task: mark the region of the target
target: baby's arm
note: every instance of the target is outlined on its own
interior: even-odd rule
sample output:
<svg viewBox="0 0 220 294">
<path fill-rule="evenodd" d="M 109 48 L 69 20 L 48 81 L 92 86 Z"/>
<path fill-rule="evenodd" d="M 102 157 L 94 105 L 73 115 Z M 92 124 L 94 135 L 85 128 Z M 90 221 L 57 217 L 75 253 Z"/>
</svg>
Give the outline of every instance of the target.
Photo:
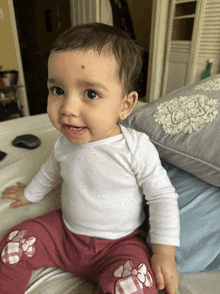
<svg viewBox="0 0 220 294">
<path fill-rule="evenodd" d="M 41 167 L 39 171 L 32 180 L 30 184 L 26 187 L 23 183 L 17 183 L 18 186 L 15 186 L 7 188 L 3 191 L 1 199 L 9 199 L 16 200 L 9 207 L 13 208 L 29 204 L 33 202 L 37 202 L 44 198 L 45 195 L 47 194 L 57 185 L 59 176 L 59 170 L 58 166 L 53 158 L 55 157 L 53 152 L 47 160 Z"/>
<path fill-rule="evenodd" d="M 17 182 L 17 186 L 13 186 L 5 189 L 6 190 L 1 193 L 3 194 L 1 198 L 2 199 L 11 199 L 16 201 L 11 204 L 10 205 L 11 208 L 14 208 L 22 206 L 29 204 L 31 204 L 31 202 L 25 198 L 24 193 L 24 192 L 26 185 L 22 184 L 24 183 Z"/>
<path fill-rule="evenodd" d="M 134 153 L 133 162 L 133 169 L 136 173 L 139 186 L 143 189 L 143 193 L 149 206 L 149 216 L 151 242 L 153 245 L 152 268 L 154 272 L 157 284 L 159 289 L 166 287 L 167 293 L 172 294 L 176 294 L 178 285 L 178 274 L 175 261 L 175 246 L 179 246 L 179 212 L 177 200 L 178 196 L 176 193 L 174 188 L 171 183 L 166 171 L 162 166 L 160 161 L 158 152 L 152 143 L 150 142 L 148 137 L 146 137 L 144 145 L 140 139 L 138 143 L 137 153 Z M 167 244 L 165 245 L 158 245 L 160 244 Z"/>
<path fill-rule="evenodd" d="M 175 294 L 177 293 L 178 283 L 178 272 L 176 267 L 175 258 L 175 247 L 173 246 L 163 245 L 157 244 L 153 244 L 153 255 L 151 260 L 153 272 L 154 272 L 155 277 L 159 290 L 162 290 L 165 286 L 166 288 L 166 292 L 170 294 Z"/>
</svg>

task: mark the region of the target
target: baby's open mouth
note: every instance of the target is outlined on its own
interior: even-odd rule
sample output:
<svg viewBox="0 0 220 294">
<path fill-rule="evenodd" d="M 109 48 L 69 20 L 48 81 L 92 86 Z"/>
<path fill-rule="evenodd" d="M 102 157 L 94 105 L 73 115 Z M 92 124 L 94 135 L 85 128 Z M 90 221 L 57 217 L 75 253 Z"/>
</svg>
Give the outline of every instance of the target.
<svg viewBox="0 0 220 294">
<path fill-rule="evenodd" d="M 64 128 L 67 128 L 71 130 L 81 130 L 85 128 L 86 127 L 80 126 L 78 126 L 66 124 L 62 124 L 63 129 Z"/>
<path fill-rule="evenodd" d="M 62 127 L 65 131 L 66 129 L 67 134 L 74 137 L 79 137 L 84 134 L 87 129 L 89 128 L 85 127 L 72 125 L 64 124 L 63 123 Z"/>
<path fill-rule="evenodd" d="M 66 125 L 70 130 L 78 130 L 79 131 L 84 129 L 86 127 L 78 127 L 74 126 Z"/>
</svg>

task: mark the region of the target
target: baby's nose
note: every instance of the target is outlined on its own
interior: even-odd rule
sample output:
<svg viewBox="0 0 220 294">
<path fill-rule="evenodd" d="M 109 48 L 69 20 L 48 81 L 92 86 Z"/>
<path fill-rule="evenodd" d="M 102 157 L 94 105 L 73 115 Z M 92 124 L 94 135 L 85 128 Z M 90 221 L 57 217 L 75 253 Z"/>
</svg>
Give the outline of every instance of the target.
<svg viewBox="0 0 220 294">
<path fill-rule="evenodd" d="M 71 97 L 69 94 L 69 96 L 65 98 L 61 106 L 61 113 L 66 115 L 70 115 L 77 116 L 79 115 L 81 106 L 79 102 L 80 102 L 80 97 L 78 96 L 72 95 Z"/>
<path fill-rule="evenodd" d="M 80 97 L 79 99 L 79 96 L 77 96 L 72 99 L 75 101 L 79 101 Z"/>
</svg>

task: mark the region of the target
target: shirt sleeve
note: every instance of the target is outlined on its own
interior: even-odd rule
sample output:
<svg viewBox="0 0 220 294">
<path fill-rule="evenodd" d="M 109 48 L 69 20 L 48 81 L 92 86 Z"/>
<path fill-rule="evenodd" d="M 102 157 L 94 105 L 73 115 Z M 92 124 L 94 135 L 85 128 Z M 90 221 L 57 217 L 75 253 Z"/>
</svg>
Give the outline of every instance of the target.
<svg viewBox="0 0 220 294">
<path fill-rule="evenodd" d="M 45 195 L 47 194 L 58 184 L 60 176 L 59 169 L 59 164 L 55 161 L 54 154 L 54 150 L 51 155 L 41 167 L 39 171 L 35 176 L 29 185 L 25 188 L 24 193 L 25 198 L 29 200 L 31 202 L 37 202 L 44 198 Z"/>
<path fill-rule="evenodd" d="M 149 213 L 150 233 L 151 243 L 175 246 L 179 246 L 180 244 L 179 235 L 180 231 L 179 216 L 179 212 L 177 200 L 178 196 L 175 192 L 175 189 L 172 185 L 166 171 L 162 166 L 160 160 L 159 155 L 154 145 L 152 144 L 147 136 L 144 133 L 138 142 L 133 155 L 133 167 L 136 174 L 137 181 L 139 185 L 143 190 L 147 203 L 149 206 Z"/>
</svg>

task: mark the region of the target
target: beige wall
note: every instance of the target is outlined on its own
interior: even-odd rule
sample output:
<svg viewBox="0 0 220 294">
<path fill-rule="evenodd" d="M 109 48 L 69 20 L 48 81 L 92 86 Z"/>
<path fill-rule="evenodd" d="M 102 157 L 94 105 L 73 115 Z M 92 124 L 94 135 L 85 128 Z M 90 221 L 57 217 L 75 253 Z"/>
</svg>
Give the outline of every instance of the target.
<svg viewBox="0 0 220 294">
<path fill-rule="evenodd" d="M 0 20 L 0 65 L 4 66 L 3 67 L 2 70 L 14 69 L 17 70 L 18 68 L 15 49 L 12 32 L 12 30 L 9 12 L 8 2 L 5 0 L 0 0 L 0 6 L 3 10 L 4 18 L 4 20 Z"/>
<path fill-rule="evenodd" d="M 141 45 L 148 50 L 149 50 L 150 36 L 151 16 L 152 12 L 152 4 L 153 0 L 127 0 L 134 27 L 137 40 L 139 43 Z"/>
</svg>

